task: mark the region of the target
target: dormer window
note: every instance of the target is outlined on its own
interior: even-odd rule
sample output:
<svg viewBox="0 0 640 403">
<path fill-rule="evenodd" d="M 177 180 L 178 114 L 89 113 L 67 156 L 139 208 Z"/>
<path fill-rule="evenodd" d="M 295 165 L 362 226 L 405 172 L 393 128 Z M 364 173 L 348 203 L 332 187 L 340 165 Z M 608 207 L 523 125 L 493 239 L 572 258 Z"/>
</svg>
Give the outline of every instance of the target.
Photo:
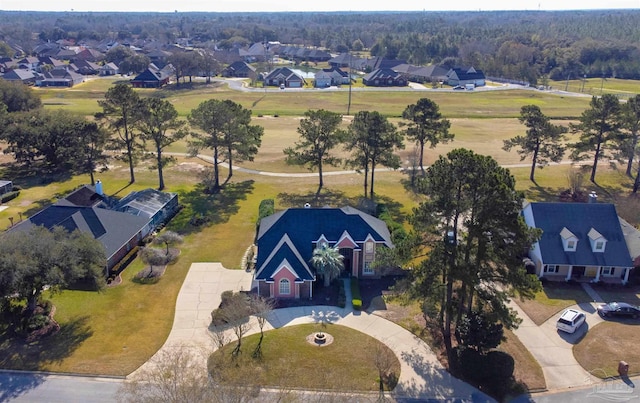
<svg viewBox="0 0 640 403">
<path fill-rule="evenodd" d="M 606 247 L 606 242 L 607 242 L 606 238 L 593 228 L 588 232 L 588 237 L 589 237 L 593 253 L 594 252 L 604 252 Z"/>
<path fill-rule="evenodd" d="M 576 250 L 578 240 L 576 236 L 569 230 L 565 226 L 560 233 L 563 245 L 564 252 L 575 252 Z"/>
</svg>

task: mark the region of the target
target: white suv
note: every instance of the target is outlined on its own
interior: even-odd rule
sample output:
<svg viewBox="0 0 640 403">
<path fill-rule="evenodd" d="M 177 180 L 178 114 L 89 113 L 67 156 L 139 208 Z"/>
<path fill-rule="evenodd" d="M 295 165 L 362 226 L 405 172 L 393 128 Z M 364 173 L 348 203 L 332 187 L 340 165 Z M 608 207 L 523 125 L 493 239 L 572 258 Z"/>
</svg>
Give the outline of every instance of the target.
<svg viewBox="0 0 640 403">
<path fill-rule="evenodd" d="M 572 309 L 566 309 L 562 314 L 558 320 L 556 324 L 557 329 L 569 333 L 573 333 L 585 322 L 586 318 L 585 314 L 576 310 Z"/>
</svg>

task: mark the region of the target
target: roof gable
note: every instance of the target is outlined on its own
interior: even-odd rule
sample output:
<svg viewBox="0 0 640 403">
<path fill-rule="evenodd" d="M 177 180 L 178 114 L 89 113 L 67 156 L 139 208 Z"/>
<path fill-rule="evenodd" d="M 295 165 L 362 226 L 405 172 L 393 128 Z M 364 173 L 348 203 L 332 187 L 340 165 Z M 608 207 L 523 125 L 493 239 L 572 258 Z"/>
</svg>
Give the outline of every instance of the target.
<svg viewBox="0 0 640 403">
<path fill-rule="evenodd" d="M 272 280 L 274 275 L 282 267 L 282 262 L 287 261 L 289 267 L 298 279 L 307 280 L 312 280 L 315 278 L 310 268 L 299 252 L 289 236 L 285 233 L 272 248 L 262 250 L 270 252 L 268 256 L 258 261 L 255 277 L 256 280 Z"/>
</svg>

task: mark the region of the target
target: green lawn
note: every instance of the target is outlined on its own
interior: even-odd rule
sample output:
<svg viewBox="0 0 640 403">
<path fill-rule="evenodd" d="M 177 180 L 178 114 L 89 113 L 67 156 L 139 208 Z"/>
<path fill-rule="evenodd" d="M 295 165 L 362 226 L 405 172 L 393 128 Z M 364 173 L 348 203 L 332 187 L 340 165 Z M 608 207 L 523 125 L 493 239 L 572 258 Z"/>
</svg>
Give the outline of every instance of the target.
<svg viewBox="0 0 640 403">
<path fill-rule="evenodd" d="M 372 337 L 358 331 L 339 325 L 304 324 L 277 329 L 265 332 L 262 347 L 262 359 L 257 360 L 252 358 L 252 352 L 257 344 L 260 334 L 254 334 L 243 339 L 241 354 L 235 363 L 231 361 L 231 352 L 235 346 L 235 342 L 228 344 L 222 349 L 213 353 L 209 360 L 210 369 L 213 365 L 218 372 L 222 367 L 226 369 L 224 376 L 235 381 L 239 379 L 238 374 L 244 374 L 241 379 L 243 384 L 258 385 L 262 387 L 295 388 L 318 390 L 329 389 L 347 391 L 378 391 L 379 373 L 375 364 L 376 352 L 393 357 L 390 372 L 396 380 L 400 375 L 400 362 L 389 348 Z M 308 343 L 307 337 L 321 331 L 333 336 L 333 343 L 321 347 Z M 386 390 L 395 387 L 394 381 Z"/>
<path fill-rule="evenodd" d="M 553 282 L 549 281 L 543 285 L 543 290 L 536 294 L 535 299 L 522 301 L 516 299 L 515 301 L 536 324 L 540 325 L 551 317 L 565 308 L 572 305 L 591 301 L 591 299 L 578 283 Z"/>
<path fill-rule="evenodd" d="M 563 90 L 597 96 L 608 93 L 617 95 L 622 98 L 626 98 L 634 96 L 640 92 L 640 80 L 626 80 L 611 78 L 590 78 L 585 80 L 567 80 L 550 81 L 549 85 L 556 89 Z"/>
</svg>

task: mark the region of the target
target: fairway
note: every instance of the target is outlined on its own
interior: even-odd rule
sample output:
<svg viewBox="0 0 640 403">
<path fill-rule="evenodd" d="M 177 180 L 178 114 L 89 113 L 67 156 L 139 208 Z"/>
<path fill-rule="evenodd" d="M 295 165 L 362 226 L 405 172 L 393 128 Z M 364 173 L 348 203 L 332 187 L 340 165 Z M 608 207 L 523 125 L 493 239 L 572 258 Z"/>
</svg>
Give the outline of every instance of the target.
<svg viewBox="0 0 640 403">
<path fill-rule="evenodd" d="M 166 190 L 177 193 L 184 208 L 167 228 L 185 234 L 186 239 L 178 262 L 156 284 L 139 284 L 132 278 L 143 266 L 137 259 L 123 274 L 123 285 L 108 289 L 100 294 L 77 291 L 66 291 L 52 297 L 57 309 L 56 318 L 76 339 L 64 349 L 53 349 L 46 343 L 23 350 L 3 336 L 7 354 L 0 356 L 2 367 L 84 373 L 126 375 L 148 360 L 165 341 L 172 325 L 176 297 L 191 262 L 216 261 L 231 269 L 240 269 L 243 253 L 254 240 L 260 200 L 274 198 L 277 210 L 310 202 L 320 206 L 359 205 L 363 191 L 363 176 L 358 173 L 326 176 L 323 192 L 316 200 L 317 176 L 303 177 L 270 176 L 236 170 L 229 185 L 218 195 L 205 195 L 199 187 L 199 172 L 210 165 L 209 161 L 178 155 L 176 161 L 165 169 Z M 517 187 L 529 200 L 557 200 L 557 195 L 569 186 L 568 177 L 571 168 L 567 165 L 549 167 L 536 172 L 537 185 L 528 180 L 530 160 L 521 161 L 515 152 L 502 151 L 503 140 L 525 132 L 525 128 L 517 119 L 521 105 L 536 104 L 558 124 L 566 125 L 577 118 L 588 106 L 589 98 L 565 97 L 533 90 L 510 90 L 481 92 L 399 91 L 354 91 L 351 114 L 362 109 L 381 110 L 396 126 L 406 106 L 426 96 L 438 103 L 444 116 L 450 120 L 454 141 L 426 150 L 425 163 L 430 164 L 440 155 L 459 147 L 469 148 L 480 154 L 490 155 L 503 165 L 523 164 L 510 170 L 517 180 Z M 253 123 L 265 128 L 261 149 L 253 162 L 239 162 L 240 166 L 261 171 L 300 173 L 309 172 L 303 167 L 286 165 L 282 149 L 294 145 L 298 138 L 297 130 L 301 116 L 310 108 L 323 108 L 345 113 L 347 92 L 243 92 L 229 90 L 226 85 L 202 85 L 192 89 L 143 90 L 142 95 L 164 97 L 174 102 L 184 118 L 201 101 L 212 98 L 234 100 L 253 110 Z M 14 220 L 30 216 L 59 197 L 90 180 L 87 175 L 55 178 L 50 183 L 34 177 L 16 178 L 15 183 L 23 187 L 19 197 L 7 203 L 8 208 L 0 213 L 0 228 L 5 229 Z M 99 110 L 97 102 L 115 80 L 95 79 L 69 90 L 38 89 L 46 108 L 64 108 L 90 117 Z M 640 221 L 638 202 L 629 196 L 631 181 L 624 173 L 604 165 L 598 169 L 598 185 L 584 181 L 584 191 L 598 191 L 599 200 L 617 203 L 621 217 L 636 224 Z M 136 184 L 127 185 L 127 168 L 117 162 L 110 163 L 109 170 L 97 174 L 108 194 L 121 197 L 131 191 L 157 186 L 157 175 L 150 160 L 144 160 L 136 168 Z M 402 181 L 408 178 L 404 171 L 376 173 L 375 188 L 377 200 L 404 214 L 409 214 L 422 198 L 403 188 Z M 400 153 L 403 167 L 410 167 L 415 145 L 408 144 Z M 196 228 L 188 223 L 193 216 L 207 216 L 211 221 Z M 181 153 L 187 152 L 187 141 L 182 141 L 171 146 L 167 151 Z M 353 117 L 344 115 L 343 128 L 348 125 Z M 0 155 L 0 163 L 10 162 L 9 156 Z M 337 156 L 347 156 L 342 150 L 336 150 Z M 341 165 L 326 171 L 345 169 Z M 210 156 L 210 151 L 203 150 L 202 154 Z M 222 179 L 228 173 L 222 168 Z"/>
</svg>

